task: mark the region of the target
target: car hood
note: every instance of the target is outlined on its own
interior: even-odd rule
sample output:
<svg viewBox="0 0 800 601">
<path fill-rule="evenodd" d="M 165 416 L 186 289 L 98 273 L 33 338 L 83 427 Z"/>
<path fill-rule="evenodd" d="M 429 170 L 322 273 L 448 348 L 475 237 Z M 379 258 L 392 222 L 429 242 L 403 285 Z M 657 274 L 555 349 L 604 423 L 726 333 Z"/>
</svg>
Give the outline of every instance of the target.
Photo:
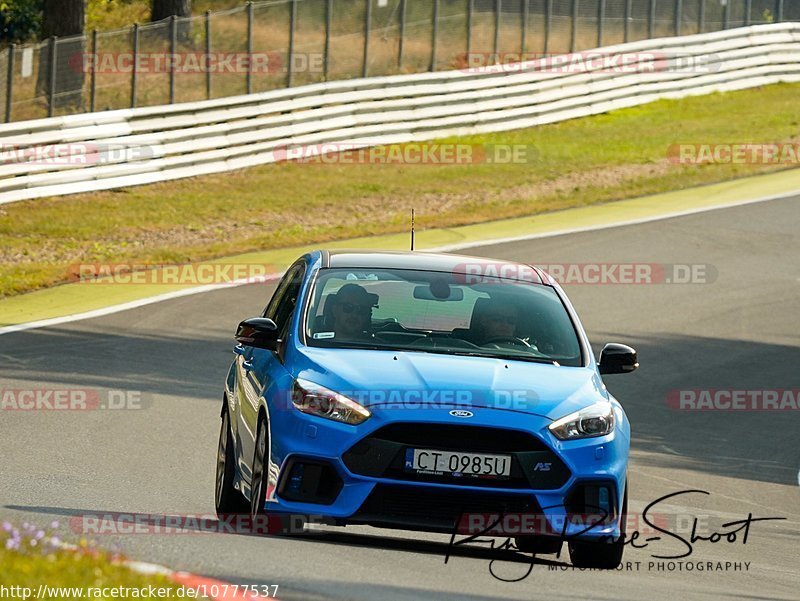
<svg viewBox="0 0 800 601">
<path fill-rule="evenodd" d="M 300 368 L 294 376 L 306 379 L 347 396 L 366 406 L 390 405 L 411 407 L 438 404 L 443 406 L 484 407 L 517 411 L 557 419 L 601 400 L 608 400 L 608 395 L 596 371 L 592 368 L 565 367 L 511 360 L 430 353 L 349 349 L 328 349 L 305 347 L 300 352 L 304 359 L 297 363 Z"/>
</svg>

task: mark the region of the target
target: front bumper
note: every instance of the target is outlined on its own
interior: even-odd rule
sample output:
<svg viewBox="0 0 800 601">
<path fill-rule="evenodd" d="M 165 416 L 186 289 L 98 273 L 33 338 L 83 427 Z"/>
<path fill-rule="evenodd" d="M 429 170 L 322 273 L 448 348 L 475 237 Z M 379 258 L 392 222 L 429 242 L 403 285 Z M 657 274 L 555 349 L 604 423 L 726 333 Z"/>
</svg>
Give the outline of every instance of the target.
<svg viewBox="0 0 800 601">
<path fill-rule="evenodd" d="M 624 487 L 629 445 L 627 422 L 619 406 L 616 431 L 606 436 L 572 441 L 558 441 L 547 429 L 550 420 L 539 416 L 496 409 L 474 408 L 468 421 L 449 415 L 450 406 L 424 409 L 371 406 L 372 417 L 359 426 L 350 426 L 287 409 L 270 413 L 271 445 L 270 485 L 266 508 L 270 512 L 300 514 L 336 524 L 359 523 L 418 530 L 449 532 L 469 526 L 473 531 L 497 524 L 490 535 L 547 534 L 588 539 L 620 535 L 619 516 Z M 445 477 L 422 477 L 404 472 L 397 462 L 405 448 L 427 448 L 512 454 L 512 476 L 507 480 L 455 480 Z M 310 465 L 308 475 L 296 465 Z M 310 486 L 305 485 L 302 478 L 309 478 Z"/>
</svg>

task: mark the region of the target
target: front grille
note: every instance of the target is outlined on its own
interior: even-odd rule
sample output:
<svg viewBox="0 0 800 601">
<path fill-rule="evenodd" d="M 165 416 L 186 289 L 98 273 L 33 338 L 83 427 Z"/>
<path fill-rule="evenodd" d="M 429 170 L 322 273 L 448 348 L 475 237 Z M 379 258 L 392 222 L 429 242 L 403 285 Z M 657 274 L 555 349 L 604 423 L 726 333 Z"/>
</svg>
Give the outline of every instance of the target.
<svg viewBox="0 0 800 601">
<path fill-rule="evenodd" d="M 477 426 L 449 425 L 420 423 L 394 423 L 381 428 L 349 449 L 343 456 L 343 460 L 348 469 L 355 474 L 378 478 L 420 482 L 430 482 L 488 488 L 529 488 L 543 490 L 561 488 L 571 476 L 569 470 L 553 451 L 534 435 L 523 431 Z M 419 448 L 450 451 L 479 452 L 511 455 L 511 475 L 504 479 L 495 479 L 423 474 L 405 471 L 405 450 Z"/>
<path fill-rule="evenodd" d="M 433 447 L 444 450 L 501 453 L 523 451 L 546 450 L 546 446 L 536 437 L 523 431 L 479 426 L 451 425 L 424 423 L 393 423 L 375 432 L 372 437 L 413 447 Z"/>
<path fill-rule="evenodd" d="M 357 513 L 347 521 L 400 528 L 421 528 L 446 532 L 452 532 L 461 518 L 466 514 L 474 513 L 487 514 L 529 514 L 538 515 L 541 510 L 533 495 L 498 493 L 471 491 L 390 485 L 378 483 Z"/>
</svg>

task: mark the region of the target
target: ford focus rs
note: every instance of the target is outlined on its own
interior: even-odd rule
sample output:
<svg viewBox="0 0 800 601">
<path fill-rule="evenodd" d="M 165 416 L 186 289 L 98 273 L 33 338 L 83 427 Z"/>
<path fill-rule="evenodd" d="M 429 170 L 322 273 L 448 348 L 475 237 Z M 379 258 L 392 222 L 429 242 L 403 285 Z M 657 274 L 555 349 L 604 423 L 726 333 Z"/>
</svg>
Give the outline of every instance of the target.
<svg viewBox="0 0 800 601">
<path fill-rule="evenodd" d="M 614 569 L 621 562 L 627 497 L 626 471 L 631 430 L 622 406 L 608 392 L 600 376 L 633 371 L 638 365 L 635 350 L 620 344 L 607 344 L 596 361 L 575 310 L 555 280 L 534 266 L 464 256 L 411 252 L 314 251 L 299 258 L 285 274 L 261 316 L 245 320 L 237 328 L 233 362 L 226 378 L 217 461 L 216 508 L 220 516 L 248 512 L 252 517 L 309 515 L 333 525 L 358 524 L 434 532 L 513 536 L 520 551 L 556 554 L 567 541 L 573 565 Z"/>
</svg>

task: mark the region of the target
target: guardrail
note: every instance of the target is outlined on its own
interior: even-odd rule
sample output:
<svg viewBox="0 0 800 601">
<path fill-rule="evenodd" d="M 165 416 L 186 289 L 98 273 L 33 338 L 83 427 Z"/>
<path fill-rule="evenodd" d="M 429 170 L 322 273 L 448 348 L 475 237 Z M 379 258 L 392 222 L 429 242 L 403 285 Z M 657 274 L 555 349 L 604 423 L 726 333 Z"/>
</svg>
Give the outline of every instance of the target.
<svg viewBox="0 0 800 601">
<path fill-rule="evenodd" d="M 677 98 L 800 80 L 800 23 L 777 23 L 689 36 L 649 40 L 613 46 L 575 55 L 486 68 L 337 81 L 202 102 L 77 115 L 0 125 L 0 141 L 5 159 L 0 162 L 0 204 L 36 198 L 132 186 L 239 169 L 284 159 L 287 149 L 336 142 L 361 146 L 418 141 L 535 126 L 647 103 L 661 98 Z M 599 55 L 623 56 L 626 67 L 580 60 Z"/>
</svg>

